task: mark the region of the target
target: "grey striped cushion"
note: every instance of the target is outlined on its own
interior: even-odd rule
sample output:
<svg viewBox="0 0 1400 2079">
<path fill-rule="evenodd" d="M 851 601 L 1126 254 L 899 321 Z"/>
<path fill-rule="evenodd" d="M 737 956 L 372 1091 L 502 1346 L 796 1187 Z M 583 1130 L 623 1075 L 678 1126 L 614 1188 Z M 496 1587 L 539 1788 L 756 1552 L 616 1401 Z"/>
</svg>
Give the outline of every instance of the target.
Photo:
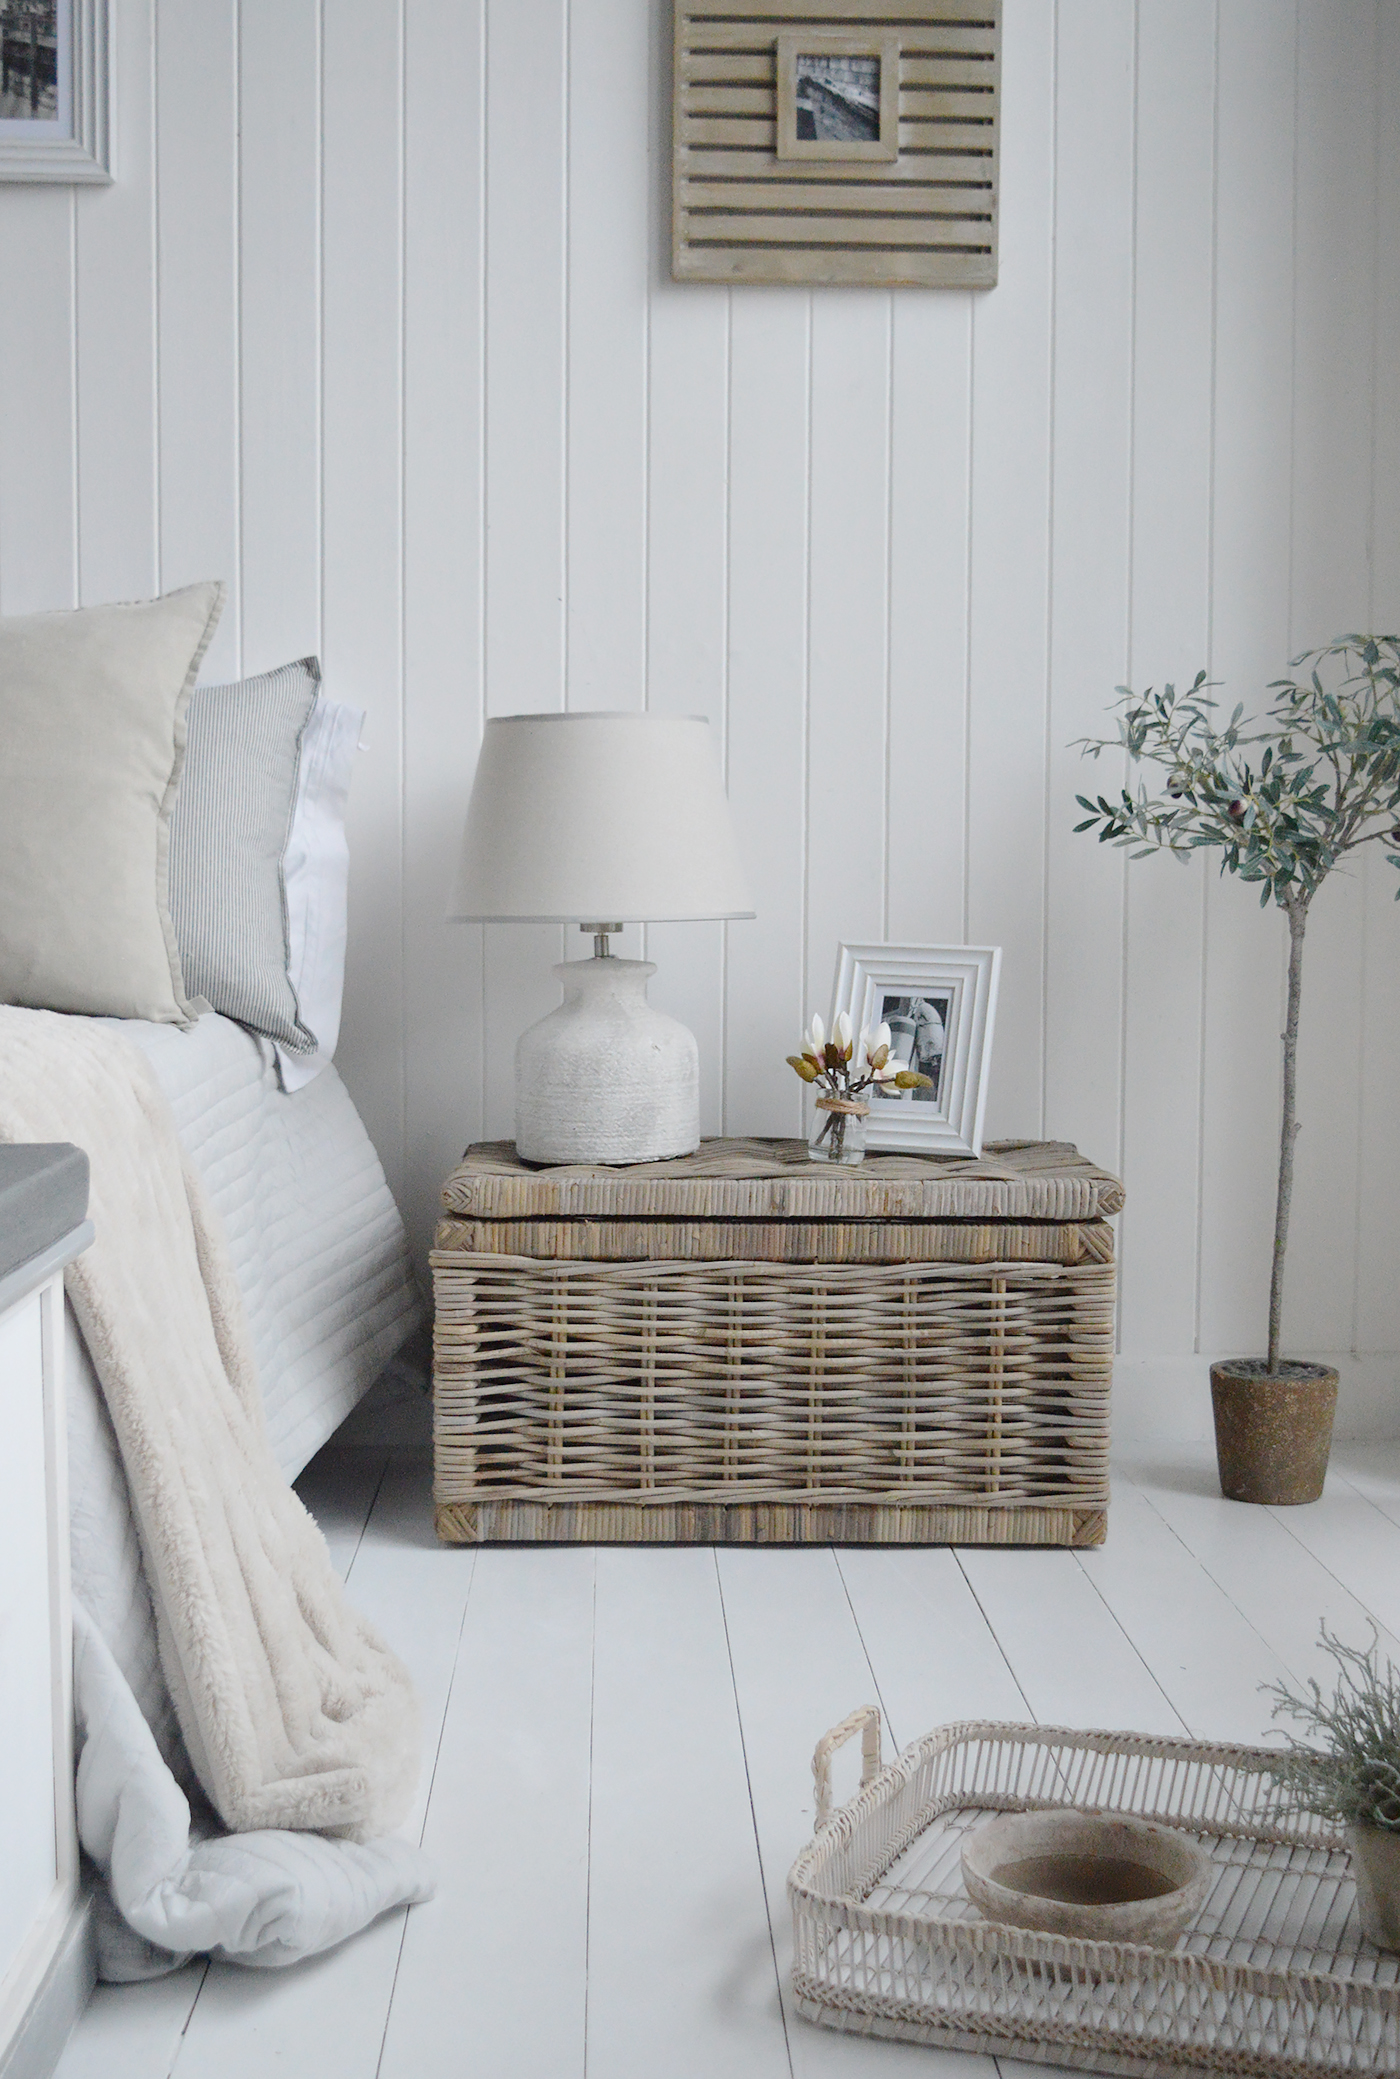
<svg viewBox="0 0 1400 2079">
<path fill-rule="evenodd" d="M 316 1039 L 300 1020 L 296 995 L 288 976 L 288 939 L 283 857 L 291 825 L 303 733 L 320 684 L 317 659 L 310 658 L 234 684 L 196 687 L 189 703 L 185 762 L 171 820 L 168 899 L 188 995 L 202 995 L 214 1010 L 272 1038 L 297 1056 L 315 1053 Z"/>
</svg>

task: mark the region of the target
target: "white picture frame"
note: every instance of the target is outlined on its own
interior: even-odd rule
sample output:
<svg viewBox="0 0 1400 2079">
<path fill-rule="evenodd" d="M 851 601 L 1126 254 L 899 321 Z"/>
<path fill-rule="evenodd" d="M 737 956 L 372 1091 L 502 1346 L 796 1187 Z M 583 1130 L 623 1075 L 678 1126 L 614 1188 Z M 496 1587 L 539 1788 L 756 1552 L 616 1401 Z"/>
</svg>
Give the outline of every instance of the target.
<svg viewBox="0 0 1400 2079">
<path fill-rule="evenodd" d="M 926 947 L 899 945 L 842 944 L 838 950 L 831 1016 L 847 1012 L 857 1033 L 890 1022 L 895 1033 L 897 1055 L 925 1072 L 937 1061 L 934 1089 L 871 1095 L 865 1142 L 869 1152 L 894 1151 L 977 1157 L 982 1149 L 987 1084 L 999 981 L 1000 947 Z"/>
<path fill-rule="evenodd" d="M 109 0 L 12 0 L 0 0 L 0 182 L 107 184 L 112 180 L 112 133 Z"/>
</svg>

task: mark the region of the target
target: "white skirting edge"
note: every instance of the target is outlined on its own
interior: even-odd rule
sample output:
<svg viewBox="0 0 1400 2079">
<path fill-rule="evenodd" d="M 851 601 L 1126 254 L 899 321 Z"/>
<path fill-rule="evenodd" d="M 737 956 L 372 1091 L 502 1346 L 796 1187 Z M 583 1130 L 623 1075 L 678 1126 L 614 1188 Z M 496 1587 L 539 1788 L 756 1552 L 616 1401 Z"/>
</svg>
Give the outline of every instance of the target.
<svg viewBox="0 0 1400 2079">
<path fill-rule="evenodd" d="M 1213 1437 L 1209 1379 L 1211 1358 L 1251 1354 L 1239 1348 L 1209 1354 L 1160 1357 L 1120 1353 L 1113 1362 L 1112 1434 L 1115 1445 L 1154 1441 L 1198 1442 Z M 1400 1438 L 1400 1353 L 1361 1354 L 1288 1348 L 1288 1355 L 1335 1366 L 1341 1377 L 1334 1435 L 1338 1441 Z"/>
<path fill-rule="evenodd" d="M 51 1961 L 12 2038 L 0 2053 L 0 2079 L 50 2079 L 94 1986 L 96 1975 L 95 1929 L 91 1898 L 84 1892 L 73 1905 Z"/>
</svg>

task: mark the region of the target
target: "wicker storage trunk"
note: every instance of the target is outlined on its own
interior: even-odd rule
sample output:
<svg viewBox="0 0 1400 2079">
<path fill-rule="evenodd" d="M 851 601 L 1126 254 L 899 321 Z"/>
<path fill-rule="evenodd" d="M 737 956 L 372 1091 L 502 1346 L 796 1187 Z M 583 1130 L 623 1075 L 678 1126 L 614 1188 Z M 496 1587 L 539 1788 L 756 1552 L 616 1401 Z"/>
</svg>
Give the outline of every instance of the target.
<svg viewBox="0 0 1400 2079">
<path fill-rule="evenodd" d="M 432 1261 L 435 1298 L 435 1494 L 438 1535 L 449 1541 L 519 1540 L 1097 1544 L 1105 1536 L 1114 1302 L 1111 1215 L 1124 1203 L 1121 1185 L 1064 1143 L 994 1143 L 980 1161 L 876 1154 L 849 1171 L 810 1163 L 800 1141 L 707 1141 L 695 1157 L 628 1168 L 526 1168 L 508 1143 L 473 1147 L 447 1182 Z"/>
</svg>

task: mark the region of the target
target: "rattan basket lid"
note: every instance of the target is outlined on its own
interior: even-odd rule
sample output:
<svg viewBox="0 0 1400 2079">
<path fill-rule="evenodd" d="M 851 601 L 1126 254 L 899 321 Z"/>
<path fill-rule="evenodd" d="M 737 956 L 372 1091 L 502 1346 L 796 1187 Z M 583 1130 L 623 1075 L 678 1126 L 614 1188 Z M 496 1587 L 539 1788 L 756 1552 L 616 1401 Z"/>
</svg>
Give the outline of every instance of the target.
<svg viewBox="0 0 1400 2079">
<path fill-rule="evenodd" d="M 809 1162 L 805 1141 L 732 1137 L 704 1141 L 693 1156 L 620 1168 L 601 1166 L 530 1167 L 518 1160 L 512 1142 L 473 1145 L 443 1186 L 442 1203 L 448 1213 L 489 1219 L 588 1218 L 992 1219 L 1065 1221 L 1101 1218 L 1121 1210 L 1125 1195 L 1121 1181 L 1088 1161 L 1068 1142 L 991 1142 L 980 1159 L 877 1153 L 850 1170 Z"/>
</svg>

